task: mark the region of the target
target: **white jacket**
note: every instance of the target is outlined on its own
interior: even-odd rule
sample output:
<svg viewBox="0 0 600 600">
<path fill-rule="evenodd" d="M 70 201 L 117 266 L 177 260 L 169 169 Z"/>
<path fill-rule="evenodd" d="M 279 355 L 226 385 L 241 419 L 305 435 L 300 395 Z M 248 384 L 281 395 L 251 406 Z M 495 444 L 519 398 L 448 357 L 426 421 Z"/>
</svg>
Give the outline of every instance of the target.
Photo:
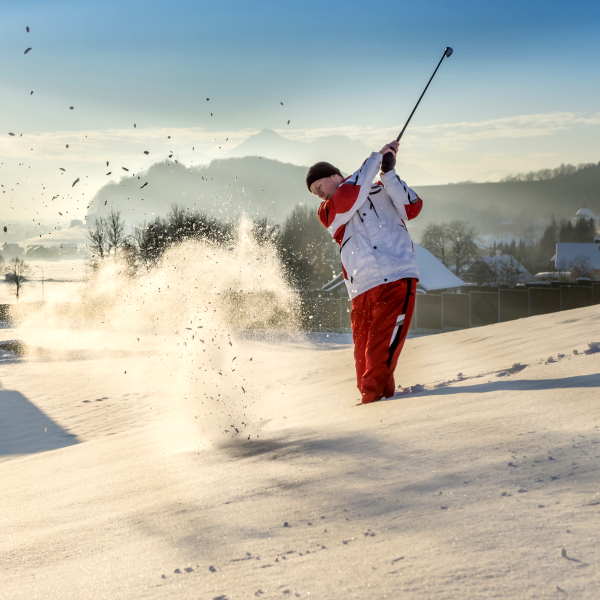
<svg viewBox="0 0 600 600">
<path fill-rule="evenodd" d="M 322 202 L 318 210 L 319 219 L 339 245 L 344 279 L 351 299 L 374 287 L 404 278 L 419 278 L 416 262 L 414 245 L 407 230 L 406 221 L 416 217 L 422 208 L 422 201 L 393 170 L 383 174 L 380 181 L 372 183 L 380 168 L 383 154 L 375 152 L 363 163 L 362 167 L 341 183 L 332 197 Z"/>
</svg>

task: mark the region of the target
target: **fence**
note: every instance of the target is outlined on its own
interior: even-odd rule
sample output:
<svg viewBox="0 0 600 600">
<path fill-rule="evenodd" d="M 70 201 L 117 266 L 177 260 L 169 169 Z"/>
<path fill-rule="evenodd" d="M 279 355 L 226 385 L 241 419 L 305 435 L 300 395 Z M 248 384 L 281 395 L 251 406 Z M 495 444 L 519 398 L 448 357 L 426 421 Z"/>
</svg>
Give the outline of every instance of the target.
<svg viewBox="0 0 600 600">
<path fill-rule="evenodd" d="M 415 313 L 412 323 L 413 328 L 425 330 L 438 330 L 459 329 L 484 325 L 536 315 L 592 305 L 600 303 L 600 281 L 584 285 L 570 285 L 566 284 L 538 287 L 488 289 L 490 288 L 463 288 L 458 292 L 417 294 Z M 302 321 L 305 328 L 312 331 L 350 331 L 350 304 L 347 298 L 320 292 L 302 292 Z M 9 305 L 0 305 L 0 321 L 10 321 Z"/>
<path fill-rule="evenodd" d="M 566 284 L 538 287 L 485 289 L 481 288 L 463 288 L 458 292 L 435 293 L 418 294 L 412 326 L 417 329 L 432 330 L 458 329 L 479 326 L 541 314 L 600 304 L 600 282 L 592 282 L 588 285 L 570 285 Z M 302 292 L 303 322 L 308 330 L 321 331 L 350 330 L 350 302 L 345 298 L 318 292 Z"/>
</svg>

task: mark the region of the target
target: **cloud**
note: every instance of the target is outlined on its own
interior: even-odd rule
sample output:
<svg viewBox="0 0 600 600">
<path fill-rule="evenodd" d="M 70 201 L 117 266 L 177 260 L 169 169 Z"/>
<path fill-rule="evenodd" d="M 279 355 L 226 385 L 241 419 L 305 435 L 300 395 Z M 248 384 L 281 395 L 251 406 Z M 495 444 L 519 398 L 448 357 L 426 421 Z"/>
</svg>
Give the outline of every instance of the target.
<svg viewBox="0 0 600 600">
<path fill-rule="evenodd" d="M 581 126 L 600 126 L 600 112 L 588 114 L 569 112 L 553 112 L 505 117 L 493 119 L 444 123 L 408 127 L 404 140 L 405 145 L 413 144 L 420 139 L 455 140 L 463 143 L 497 139 L 515 139 L 551 136 L 561 132 Z M 311 141 L 319 137 L 330 135 L 344 135 L 380 144 L 395 137 L 402 128 L 403 122 L 383 128 L 352 126 L 325 128 L 286 130 L 275 130 L 279 133 L 288 137 L 305 141 Z"/>
<path fill-rule="evenodd" d="M 118 159 L 135 159 L 138 169 L 170 154 L 183 161 L 207 162 L 224 154 L 231 148 L 258 133 L 258 129 L 224 130 L 211 131 L 199 127 L 179 128 L 133 128 L 117 129 L 42 132 L 0 137 L 0 153 L 7 159 L 54 159 L 82 163 Z M 588 114 L 569 112 L 555 112 L 506 117 L 486 120 L 442 123 L 409 127 L 403 142 L 404 147 L 431 145 L 431 140 L 450 149 L 485 140 L 536 138 L 552 136 L 570 129 L 600 125 L 600 112 Z M 325 128 L 275 129 L 280 135 L 296 141 L 311 142 L 326 136 L 341 135 L 360 140 L 374 147 L 381 145 L 398 134 L 403 124 L 398 123 L 386 128 L 353 125 Z M 150 155 L 143 155 L 143 150 L 150 150 Z"/>
<path fill-rule="evenodd" d="M 89 162 L 129 158 L 140 159 L 140 164 L 149 164 L 163 158 L 172 152 L 175 158 L 182 157 L 193 158 L 195 153 L 199 156 L 210 154 L 214 158 L 227 147 L 237 144 L 256 132 L 256 130 L 230 130 L 210 131 L 199 127 L 181 128 L 135 128 L 125 129 L 86 130 L 70 131 L 38 132 L 0 138 L 0 151 L 5 158 L 22 159 L 56 159 L 64 161 Z M 148 155 L 143 154 L 144 150 L 150 150 Z"/>
</svg>

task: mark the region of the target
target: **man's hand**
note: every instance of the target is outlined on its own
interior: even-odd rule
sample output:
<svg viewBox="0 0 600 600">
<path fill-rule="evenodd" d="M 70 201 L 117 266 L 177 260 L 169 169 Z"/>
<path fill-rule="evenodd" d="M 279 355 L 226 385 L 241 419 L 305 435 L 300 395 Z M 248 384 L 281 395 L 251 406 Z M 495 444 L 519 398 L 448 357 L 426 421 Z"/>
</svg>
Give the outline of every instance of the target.
<svg viewBox="0 0 600 600">
<path fill-rule="evenodd" d="M 394 140 L 383 147 L 380 151 L 383 156 L 381 168 L 381 172 L 385 173 L 394 169 L 396 162 L 396 155 L 399 145 L 398 141 Z"/>
</svg>

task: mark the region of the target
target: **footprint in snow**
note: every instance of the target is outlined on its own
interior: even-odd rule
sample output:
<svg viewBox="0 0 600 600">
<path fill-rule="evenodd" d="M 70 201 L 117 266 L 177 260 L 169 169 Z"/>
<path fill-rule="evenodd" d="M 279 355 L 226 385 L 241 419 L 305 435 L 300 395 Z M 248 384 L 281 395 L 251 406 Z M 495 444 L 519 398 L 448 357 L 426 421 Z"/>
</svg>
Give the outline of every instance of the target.
<svg viewBox="0 0 600 600">
<path fill-rule="evenodd" d="M 518 363 L 514 363 L 510 368 L 497 372 L 497 376 L 500 377 L 506 376 L 517 373 L 525 369 L 528 365 L 526 364 Z"/>
</svg>

